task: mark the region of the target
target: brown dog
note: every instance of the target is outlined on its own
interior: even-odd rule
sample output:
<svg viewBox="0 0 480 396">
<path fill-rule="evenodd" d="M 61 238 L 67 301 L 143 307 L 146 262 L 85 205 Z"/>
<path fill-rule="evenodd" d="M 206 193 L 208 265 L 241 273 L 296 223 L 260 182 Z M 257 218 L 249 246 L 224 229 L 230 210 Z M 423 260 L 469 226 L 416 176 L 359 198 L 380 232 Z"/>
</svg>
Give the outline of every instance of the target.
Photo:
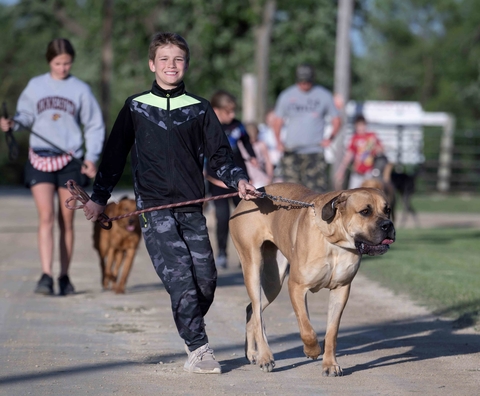
<svg viewBox="0 0 480 396">
<path fill-rule="evenodd" d="M 126 217 L 112 222 L 112 227 L 109 231 L 100 227 L 99 223 L 95 223 L 94 228 L 94 247 L 98 251 L 102 273 L 102 284 L 104 289 L 108 289 L 112 282 L 112 289 L 117 293 L 124 293 L 126 284 L 141 237 L 141 233 L 139 220 L 137 216 Z M 134 200 L 123 197 L 118 204 L 112 203 L 108 204 L 105 210 L 105 214 L 111 218 L 136 211 L 136 205 Z M 118 280 L 119 274 L 121 268 L 121 275 Z"/>
<path fill-rule="evenodd" d="M 350 285 L 359 267 L 362 254 L 379 255 L 386 252 L 395 239 L 395 230 L 391 220 L 389 204 L 381 190 L 364 188 L 319 194 L 300 185 L 288 183 L 279 183 L 267 186 L 263 189 L 267 194 L 313 204 L 315 207 L 300 207 L 282 202 L 278 204 L 266 197 L 240 203 L 232 214 L 230 221 L 231 236 L 240 257 L 245 283 L 251 302 L 247 307 L 246 339 L 245 350 L 247 359 L 253 364 L 258 364 L 264 372 L 272 372 L 275 362 L 267 341 L 262 312 L 279 294 L 284 280 L 289 272 L 288 288 L 291 301 L 297 318 L 306 356 L 316 360 L 322 351 L 309 319 L 306 295 L 308 291 L 316 292 L 322 288 L 330 289 L 327 327 L 323 347 L 323 375 L 330 376 L 342 375 L 342 371 L 336 360 L 336 345 L 340 319 L 349 296 Z"/>
</svg>

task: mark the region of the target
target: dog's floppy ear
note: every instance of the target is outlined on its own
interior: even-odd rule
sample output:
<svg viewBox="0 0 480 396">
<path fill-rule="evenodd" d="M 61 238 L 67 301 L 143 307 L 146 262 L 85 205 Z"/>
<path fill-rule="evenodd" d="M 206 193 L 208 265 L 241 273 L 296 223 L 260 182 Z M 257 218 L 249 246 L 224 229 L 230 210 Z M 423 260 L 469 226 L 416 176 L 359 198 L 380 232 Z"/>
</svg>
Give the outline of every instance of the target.
<svg viewBox="0 0 480 396">
<path fill-rule="evenodd" d="M 346 201 L 347 197 L 343 192 L 332 199 L 323 206 L 322 211 L 322 220 L 326 221 L 329 225 L 332 222 L 336 214 L 337 209 L 339 205 L 340 204 Z"/>
</svg>

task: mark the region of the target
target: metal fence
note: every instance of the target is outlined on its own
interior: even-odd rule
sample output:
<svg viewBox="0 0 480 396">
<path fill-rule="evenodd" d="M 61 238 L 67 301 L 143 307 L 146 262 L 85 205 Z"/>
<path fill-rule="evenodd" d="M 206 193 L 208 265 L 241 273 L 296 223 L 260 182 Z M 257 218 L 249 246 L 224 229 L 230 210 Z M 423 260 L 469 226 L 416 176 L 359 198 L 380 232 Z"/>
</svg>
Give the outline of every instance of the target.
<svg viewBox="0 0 480 396">
<path fill-rule="evenodd" d="M 452 156 L 450 182 L 450 187 L 449 192 L 454 193 L 468 192 L 475 193 L 480 193 L 480 129 L 461 129 L 457 128 L 454 133 L 454 142 Z M 424 153 L 425 161 L 420 167 L 416 185 L 417 192 L 433 192 L 437 190 L 440 145 L 442 134 L 442 129 L 438 127 L 424 127 Z"/>
</svg>

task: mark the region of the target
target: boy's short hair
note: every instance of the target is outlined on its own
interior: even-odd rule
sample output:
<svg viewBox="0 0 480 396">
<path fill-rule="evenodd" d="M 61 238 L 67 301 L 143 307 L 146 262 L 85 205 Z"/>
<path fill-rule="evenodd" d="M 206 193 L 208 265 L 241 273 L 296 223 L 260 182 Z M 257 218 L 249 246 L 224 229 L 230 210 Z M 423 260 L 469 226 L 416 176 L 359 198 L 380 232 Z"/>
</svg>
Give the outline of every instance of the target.
<svg viewBox="0 0 480 396">
<path fill-rule="evenodd" d="M 224 108 L 229 105 L 233 105 L 236 106 L 236 100 L 235 96 L 224 90 L 217 90 L 213 95 L 211 98 L 210 102 L 212 107 L 221 109 Z"/>
<path fill-rule="evenodd" d="M 361 122 L 365 123 L 366 124 L 367 122 L 364 116 L 360 114 L 361 115 L 357 115 L 354 120 L 354 124 Z"/>
<path fill-rule="evenodd" d="M 176 33 L 166 32 L 159 32 L 154 35 L 150 43 L 149 48 L 149 59 L 153 61 L 155 60 L 155 57 L 157 48 L 165 46 L 170 44 L 178 47 L 184 51 L 186 63 L 188 64 L 190 59 L 190 54 L 189 47 L 186 41 L 183 37 Z"/>
<path fill-rule="evenodd" d="M 48 63 L 50 63 L 55 57 L 59 55 L 66 54 L 70 55 L 73 61 L 75 57 L 75 51 L 72 45 L 69 40 L 62 38 L 56 38 L 51 41 L 47 46 L 46 57 Z"/>
</svg>

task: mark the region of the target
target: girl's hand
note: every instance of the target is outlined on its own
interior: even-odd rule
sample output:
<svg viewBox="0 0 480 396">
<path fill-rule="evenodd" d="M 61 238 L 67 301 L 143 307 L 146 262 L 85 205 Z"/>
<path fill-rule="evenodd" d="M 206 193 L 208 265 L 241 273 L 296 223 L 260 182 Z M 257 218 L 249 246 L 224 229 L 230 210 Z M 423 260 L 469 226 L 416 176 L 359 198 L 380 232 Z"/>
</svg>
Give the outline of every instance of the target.
<svg viewBox="0 0 480 396">
<path fill-rule="evenodd" d="M 13 129 L 13 120 L 2 117 L 0 119 L 0 130 L 1 128 L 3 132 L 8 132 L 12 127 Z"/>
<path fill-rule="evenodd" d="M 250 161 L 251 165 L 255 167 L 255 168 L 259 168 L 259 166 L 260 166 L 258 161 L 256 157 L 251 157 L 249 161 Z"/>
<path fill-rule="evenodd" d="M 96 176 L 97 170 L 96 166 L 93 162 L 88 160 L 84 160 L 84 165 L 86 166 L 82 166 L 81 173 L 85 174 L 86 175 L 90 178 L 94 178 Z"/>
</svg>

